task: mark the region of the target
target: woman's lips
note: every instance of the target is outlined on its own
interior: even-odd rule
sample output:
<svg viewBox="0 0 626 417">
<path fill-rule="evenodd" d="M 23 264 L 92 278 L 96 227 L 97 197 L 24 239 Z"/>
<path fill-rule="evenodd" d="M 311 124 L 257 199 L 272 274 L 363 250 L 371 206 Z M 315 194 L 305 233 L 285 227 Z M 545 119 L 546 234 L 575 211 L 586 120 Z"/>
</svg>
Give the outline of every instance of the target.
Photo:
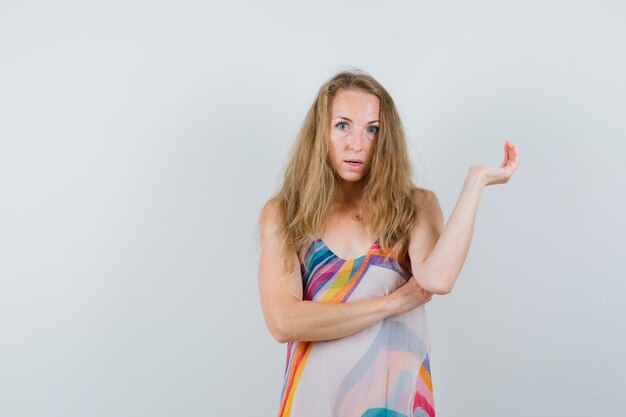
<svg viewBox="0 0 626 417">
<path fill-rule="evenodd" d="M 356 161 L 348 160 L 344 160 L 343 162 L 348 169 L 353 171 L 357 171 L 361 170 L 363 166 L 363 163 L 364 162 L 355 160 Z"/>
</svg>

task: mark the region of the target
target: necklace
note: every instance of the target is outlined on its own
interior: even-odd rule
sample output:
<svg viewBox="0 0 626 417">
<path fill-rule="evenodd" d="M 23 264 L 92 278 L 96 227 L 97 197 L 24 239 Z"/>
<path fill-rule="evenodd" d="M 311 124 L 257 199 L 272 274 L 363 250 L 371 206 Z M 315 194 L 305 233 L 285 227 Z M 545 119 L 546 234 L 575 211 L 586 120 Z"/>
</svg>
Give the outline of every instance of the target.
<svg viewBox="0 0 626 417">
<path fill-rule="evenodd" d="M 354 213 L 345 207 L 345 205 L 339 201 L 339 204 L 347 211 L 352 214 L 352 219 L 357 221 L 361 221 L 362 219 L 362 206 L 359 207 L 359 211 L 358 213 Z"/>
</svg>

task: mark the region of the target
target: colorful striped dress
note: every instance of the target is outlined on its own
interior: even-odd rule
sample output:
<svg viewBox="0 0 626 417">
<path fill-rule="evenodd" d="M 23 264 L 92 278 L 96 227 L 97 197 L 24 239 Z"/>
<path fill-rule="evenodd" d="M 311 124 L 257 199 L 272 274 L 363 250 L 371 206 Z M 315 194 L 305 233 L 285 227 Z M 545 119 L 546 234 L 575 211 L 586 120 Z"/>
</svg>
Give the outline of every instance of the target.
<svg viewBox="0 0 626 417">
<path fill-rule="evenodd" d="M 424 304 L 415 309 L 383 320 L 354 334 L 339 339 L 320 341 L 292 341 L 287 344 L 286 365 L 278 417 L 435 417 L 434 402 L 429 360 L 430 342 Z M 304 300 L 336 303 L 370 299 L 389 294 L 413 275 L 395 259 L 384 252 L 377 241 L 371 246 L 366 254 L 358 258 L 345 260 L 333 253 L 320 238 L 316 237 L 300 253 Z"/>
</svg>

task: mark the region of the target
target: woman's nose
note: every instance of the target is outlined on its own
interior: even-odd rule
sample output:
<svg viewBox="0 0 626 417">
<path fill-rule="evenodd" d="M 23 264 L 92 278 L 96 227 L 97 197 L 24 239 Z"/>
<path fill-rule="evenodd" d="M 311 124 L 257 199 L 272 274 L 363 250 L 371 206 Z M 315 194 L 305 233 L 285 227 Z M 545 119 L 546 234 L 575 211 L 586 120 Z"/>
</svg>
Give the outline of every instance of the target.
<svg viewBox="0 0 626 417">
<path fill-rule="evenodd" d="M 354 131 L 350 136 L 350 143 L 349 145 L 351 150 L 358 151 L 360 151 L 363 147 L 363 142 L 365 138 L 363 137 L 363 133 L 362 133 L 358 131 Z"/>
</svg>

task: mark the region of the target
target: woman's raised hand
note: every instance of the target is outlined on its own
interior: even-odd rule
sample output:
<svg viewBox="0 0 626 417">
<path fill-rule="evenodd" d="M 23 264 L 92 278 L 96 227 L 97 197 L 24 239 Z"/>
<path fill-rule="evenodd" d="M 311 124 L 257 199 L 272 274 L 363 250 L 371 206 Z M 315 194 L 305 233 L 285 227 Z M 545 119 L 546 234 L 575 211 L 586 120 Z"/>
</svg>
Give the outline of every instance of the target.
<svg viewBox="0 0 626 417">
<path fill-rule="evenodd" d="M 504 159 L 502 163 L 499 167 L 492 167 L 476 165 L 472 166 L 468 169 L 469 174 L 479 176 L 483 181 L 485 186 L 494 184 L 507 183 L 512 176 L 518 165 L 520 160 L 518 148 L 511 142 L 507 140 L 504 147 Z"/>
</svg>

